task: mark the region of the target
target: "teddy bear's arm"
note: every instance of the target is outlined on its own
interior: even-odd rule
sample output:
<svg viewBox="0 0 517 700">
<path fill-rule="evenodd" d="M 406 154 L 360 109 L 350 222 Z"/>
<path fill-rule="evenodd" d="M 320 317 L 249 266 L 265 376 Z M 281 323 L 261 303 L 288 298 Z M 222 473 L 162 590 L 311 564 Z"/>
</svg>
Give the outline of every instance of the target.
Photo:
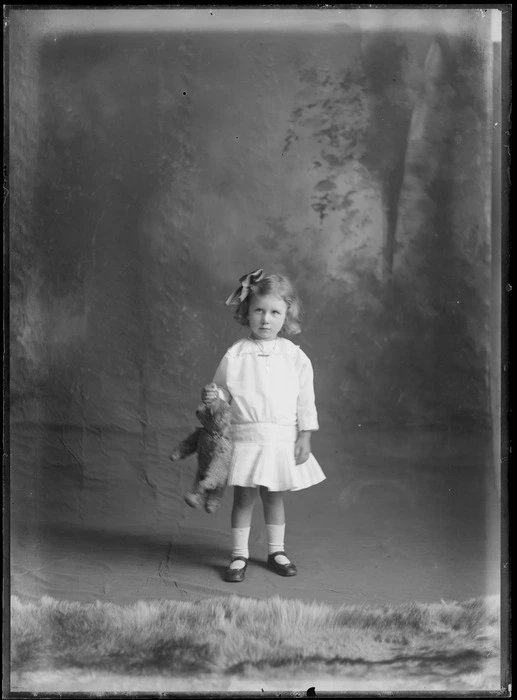
<svg viewBox="0 0 517 700">
<path fill-rule="evenodd" d="M 183 459 L 197 451 L 198 444 L 202 429 L 200 428 L 195 430 L 192 434 L 179 443 L 169 458 L 173 461 Z"/>
</svg>

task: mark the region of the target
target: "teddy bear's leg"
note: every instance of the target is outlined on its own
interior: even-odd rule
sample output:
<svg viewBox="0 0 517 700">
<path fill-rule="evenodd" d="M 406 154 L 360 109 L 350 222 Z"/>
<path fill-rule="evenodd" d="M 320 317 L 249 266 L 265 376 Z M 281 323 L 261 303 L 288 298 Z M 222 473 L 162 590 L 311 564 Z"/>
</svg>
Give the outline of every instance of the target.
<svg viewBox="0 0 517 700">
<path fill-rule="evenodd" d="M 199 468 L 197 473 L 192 486 L 190 490 L 185 494 L 184 499 L 186 503 L 190 506 L 194 508 L 199 508 L 205 505 L 205 490 L 200 479 L 200 472 Z"/>
<path fill-rule="evenodd" d="M 221 505 L 224 492 L 224 487 L 220 487 L 208 492 L 206 500 L 205 509 L 208 513 L 213 513 L 219 509 Z"/>
<path fill-rule="evenodd" d="M 192 508 L 200 508 L 203 504 L 199 494 L 191 492 L 187 492 L 184 497 L 185 502 Z"/>
<path fill-rule="evenodd" d="M 222 482 L 226 480 L 228 472 L 228 467 L 223 455 L 215 455 L 212 459 L 207 470 L 207 475 L 202 482 L 204 488 L 211 491 L 218 488 L 222 485 Z"/>
<path fill-rule="evenodd" d="M 185 502 L 191 507 L 196 508 L 201 508 L 204 504 L 204 499 L 201 494 L 197 488 L 193 488 L 193 489 L 186 493 L 184 497 Z"/>
<path fill-rule="evenodd" d="M 201 484 L 202 484 L 204 491 L 211 491 L 215 488 L 216 488 L 218 484 L 218 480 L 212 475 L 209 475 L 209 476 L 202 480 Z"/>
</svg>

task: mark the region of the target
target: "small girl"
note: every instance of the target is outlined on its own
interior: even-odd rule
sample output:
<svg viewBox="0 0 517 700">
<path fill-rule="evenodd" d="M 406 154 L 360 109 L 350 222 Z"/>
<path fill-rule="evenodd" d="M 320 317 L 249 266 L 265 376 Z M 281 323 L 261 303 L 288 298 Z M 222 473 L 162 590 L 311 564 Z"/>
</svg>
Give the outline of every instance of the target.
<svg viewBox="0 0 517 700">
<path fill-rule="evenodd" d="M 278 274 L 265 275 L 261 269 L 240 278 L 240 288 L 226 300 L 226 305 L 237 305 L 234 317 L 239 323 L 250 328 L 250 335 L 238 341 L 228 349 L 217 369 L 212 386 L 207 384 L 202 393 L 202 401 L 210 401 L 220 395 L 230 403 L 232 411 L 232 433 L 233 450 L 228 483 L 234 486 L 234 498 L 231 519 L 233 547 L 231 561 L 225 575 L 227 582 L 240 582 L 244 580 L 249 555 L 248 544 L 253 511 L 258 488 L 263 504 L 268 544 L 268 567 L 282 576 L 295 576 L 298 570 L 284 552 L 285 515 L 283 492 L 303 489 L 323 481 L 326 477 L 311 452 L 311 432 L 319 429 L 314 393 L 312 364 L 306 354 L 288 339 L 279 337 L 280 333 L 295 334 L 300 332 L 300 303 L 288 278 Z"/>
</svg>

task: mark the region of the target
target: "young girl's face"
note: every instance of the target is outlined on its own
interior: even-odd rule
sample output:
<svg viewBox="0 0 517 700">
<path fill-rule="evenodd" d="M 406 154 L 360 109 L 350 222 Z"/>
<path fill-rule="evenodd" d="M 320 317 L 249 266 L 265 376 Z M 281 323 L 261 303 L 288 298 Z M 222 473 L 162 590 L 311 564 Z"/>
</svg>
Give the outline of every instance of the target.
<svg viewBox="0 0 517 700">
<path fill-rule="evenodd" d="M 253 295 L 249 308 L 248 317 L 252 338 L 259 340 L 274 340 L 282 328 L 284 324 L 288 307 L 286 302 L 282 299 L 273 295 L 259 296 Z"/>
</svg>

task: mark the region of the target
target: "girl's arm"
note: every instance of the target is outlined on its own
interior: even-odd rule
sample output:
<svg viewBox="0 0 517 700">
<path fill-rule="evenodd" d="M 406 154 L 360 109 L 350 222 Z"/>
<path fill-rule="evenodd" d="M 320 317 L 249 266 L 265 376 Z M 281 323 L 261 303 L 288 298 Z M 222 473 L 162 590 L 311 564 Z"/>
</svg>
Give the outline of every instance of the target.
<svg viewBox="0 0 517 700">
<path fill-rule="evenodd" d="M 298 427 L 299 431 L 295 446 L 295 458 L 296 464 L 302 464 L 307 460 L 311 452 L 311 432 L 318 430 L 319 427 L 315 399 L 313 375 L 313 370 L 312 365 L 308 357 L 300 349 L 299 360 L 299 385 L 300 389 L 298 399 L 297 411 Z"/>
<path fill-rule="evenodd" d="M 296 464 L 301 464 L 307 461 L 310 455 L 311 451 L 311 431 L 299 431 L 297 439 L 295 445 L 295 460 Z"/>
<path fill-rule="evenodd" d="M 302 350 L 299 350 L 298 366 L 299 382 L 299 391 L 297 409 L 298 428 L 300 432 L 311 431 L 317 431 L 319 428 L 317 411 L 315 402 L 314 381 L 314 376 L 311 362 Z"/>
<path fill-rule="evenodd" d="M 219 392 L 220 397 L 227 401 L 230 404 L 232 397 L 227 385 L 228 361 L 228 357 L 226 354 L 221 361 L 217 369 L 213 379 L 213 383 L 217 385 Z"/>
</svg>

